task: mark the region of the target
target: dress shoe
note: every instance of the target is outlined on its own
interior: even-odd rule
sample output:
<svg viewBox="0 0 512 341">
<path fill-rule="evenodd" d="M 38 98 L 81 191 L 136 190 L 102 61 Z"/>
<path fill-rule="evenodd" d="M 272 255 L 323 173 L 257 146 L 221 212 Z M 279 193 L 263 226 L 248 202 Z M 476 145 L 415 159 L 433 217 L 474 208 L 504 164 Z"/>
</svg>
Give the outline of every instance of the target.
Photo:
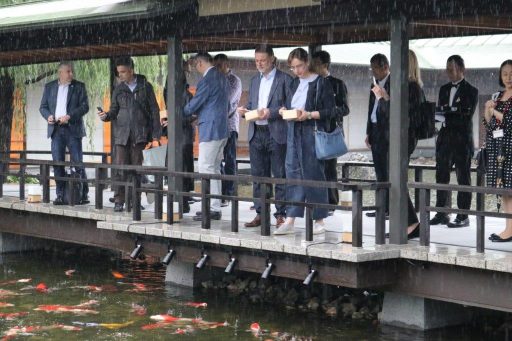
<svg viewBox="0 0 512 341">
<path fill-rule="evenodd" d="M 222 200 L 221 203 L 221 207 L 225 207 L 229 206 L 229 200 Z"/>
<path fill-rule="evenodd" d="M 447 215 L 438 213 L 430 220 L 429 224 L 432 225 L 447 225 L 449 222 L 449 218 Z"/>
<path fill-rule="evenodd" d="M 376 211 L 372 211 L 374 212 L 367 212 L 365 215 L 368 217 L 372 217 L 372 218 L 376 217 Z M 390 219 L 389 218 L 389 214 L 390 213 L 386 212 L 385 217 L 386 220 Z"/>
<path fill-rule="evenodd" d="M 285 221 L 285 217 L 280 215 L 279 214 L 276 218 L 276 228 L 279 228 Z"/>
<path fill-rule="evenodd" d="M 190 211 L 190 203 L 189 205 L 188 201 L 184 201 L 183 204 L 183 213 L 189 213 Z"/>
<path fill-rule="evenodd" d="M 334 210 L 329 210 L 328 212 L 328 216 L 333 216 L 334 214 Z"/>
<path fill-rule="evenodd" d="M 502 237 L 498 237 L 500 236 L 494 233 L 493 233 L 487 238 L 492 241 L 495 239 L 500 238 Z"/>
<path fill-rule="evenodd" d="M 114 210 L 114 212 L 122 212 L 124 208 L 124 204 L 120 203 L 115 203 Z"/>
<path fill-rule="evenodd" d="M 244 226 L 249 228 L 256 227 L 260 226 L 261 224 L 261 218 L 259 214 L 250 222 L 245 223 Z M 284 223 L 284 218 L 283 221 Z"/>
<path fill-rule="evenodd" d="M 222 213 L 219 211 L 210 211 L 210 219 L 213 220 L 220 220 L 222 216 Z M 196 221 L 202 221 L 203 217 L 202 213 L 203 212 L 200 211 L 196 212 L 196 216 L 193 217 L 193 220 Z"/>
<path fill-rule="evenodd" d="M 81 205 L 85 205 L 90 203 L 90 201 L 87 196 L 86 196 L 82 198 L 80 202 Z"/>
<path fill-rule="evenodd" d="M 452 222 L 447 223 L 447 227 L 452 228 L 458 228 L 465 227 L 469 226 L 469 219 L 467 218 L 463 219 L 457 218 Z"/>
<path fill-rule="evenodd" d="M 495 242 L 507 242 L 512 241 L 512 236 L 507 238 L 502 238 L 498 235 L 494 235 L 496 236 L 490 241 Z"/>
<path fill-rule="evenodd" d="M 58 206 L 61 205 L 65 205 L 66 203 L 65 204 L 64 200 L 62 196 L 57 196 L 57 197 L 53 202 L 53 204 Z"/>
<path fill-rule="evenodd" d="M 255 206 L 253 204 L 251 207 L 250 205 L 250 210 L 255 210 Z"/>
<path fill-rule="evenodd" d="M 114 197 L 110 197 L 109 200 L 110 203 L 115 203 L 115 198 Z"/>
</svg>

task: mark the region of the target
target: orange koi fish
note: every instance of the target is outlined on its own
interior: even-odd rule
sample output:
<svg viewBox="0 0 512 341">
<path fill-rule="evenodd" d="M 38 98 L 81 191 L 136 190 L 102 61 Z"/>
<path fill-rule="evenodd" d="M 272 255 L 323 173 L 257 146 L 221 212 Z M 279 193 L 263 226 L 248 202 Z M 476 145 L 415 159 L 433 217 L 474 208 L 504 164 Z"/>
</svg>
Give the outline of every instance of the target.
<svg viewBox="0 0 512 341">
<path fill-rule="evenodd" d="M 5 302 L 0 302 L 0 308 L 11 307 L 15 306 L 14 305 L 14 304 L 9 303 Z"/>
<path fill-rule="evenodd" d="M 25 316 L 28 315 L 28 312 L 18 312 L 14 313 L 0 313 L 0 318 L 2 319 L 9 320 L 13 320 L 19 317 Z"/>
<path fill-rule="evenodd" d="M 110 272 L 112 273 L 113 277 L 117 279 L 122 279 L 126 277 L 120 273 L 116 271 L 115 271 Z"/>
<path fill-rule="evenodd" d="M 207 307 L 207 303 L 201 302 L 202 303 L 194 302 L 188 302 L 183 305 L 188 306 L 196 308 L 205 308 Z"/>
<path fill-rule="evenodd" d="M 33 310 L 40 311 L 44 311 L 48 313 L 52 312 L 55 313 L 59 313 L 68 312 L 80 315 L 91 314 L 98 314 L 99 312 L 95 310 L 89 309 L 91 306 L 99 304 L 99 302 L 95 300 L 91 300 L 77 305 L 72 306 L 60 305 L 40 305 Z"/>
<path fill-rule="evenodd" d="M 48 293 L 49 291 L 49 290 L 45 283 L 39 283 L 35 288 L 35 290 L 41 293 Z"/>
<path fill-rule="evenodd" d="M 261 332 L 261 328 L 259 324 L 260 323 L 252 323 L 250 326 L 250 331 L 256 334 L 259 334 Z"/>
</svg>

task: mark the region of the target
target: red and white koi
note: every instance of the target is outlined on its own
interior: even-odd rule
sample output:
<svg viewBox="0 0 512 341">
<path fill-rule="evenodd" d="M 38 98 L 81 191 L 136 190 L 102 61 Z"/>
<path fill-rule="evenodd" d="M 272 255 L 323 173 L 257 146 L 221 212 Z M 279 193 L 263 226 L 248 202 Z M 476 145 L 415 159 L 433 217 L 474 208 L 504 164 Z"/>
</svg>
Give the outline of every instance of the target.
<svg viewBox="0 0 512 341">
<path fill-rule="evenodd" d="M 0 313 L 0 319 L 11 320 L 13 320 L 19 317 L 25 316 L 28 315 L 28 312 L 16 312 L 14 313 Z"/>
<path fill-rule="evenodd" d="M 188 306 L 196 308 L 205 308 L 207 307 L 207 303 L 203 302 L 188 302 L 183 304 L 186 306 Z"/>
<path fill-rule="evenodd" d="M 62 313 L 67 312 L 76 314 L 80 315 L 93 314 L 98 314 L 99 312 L 95 310 L 89 309 L 92 306 L 100 304 L 95 300 L 91 300 L 80 304 L 71 306 L 61 305 L 40 305 L 33 310 L 40 311 L 44 311 L 48 313 Z"/>
<path fill-rule="evenodd" d="M 133 303 L 132 303 L 130 312 L 134 313 L 137 315 L 141 316 L 146 315 L 147 311 L 146 307 Z"/>
<path fill-rule="evenodd" d="M 49 290 L 45 283 L 39 283 L 35 288 L 36 291 L 42 293 L 48 293 L 49 291 Z"/>
<path fill-rule="evenodd" d="M 11 307 L 15 306 L 14 305 L 14 304 L 9 303 L 5 302 L 0 302 L 0 308 Z"/>
<path fill-rule="evenodd" d="M 55 329 L 59 329 L 69 331 L 80 331 L 83 329 L 75 326 L 71 326 L 60 324 L 54 324 L 56 325 L 44 326 L 25 326 L 27 327 L 17 326 L 13 327 L 6 331 L 2 340 L 3 341 L 9 340 L 17 336 L 24 335 L 33 335 L 35 332 L 44 331 Z"/>
<path fill-rule="evenodd" d="M 66 270 L 65 273 L 66 276 L 70 277 L 77 271 L 74 269 L 68 269 L 70 270 Z"/>
</svg>

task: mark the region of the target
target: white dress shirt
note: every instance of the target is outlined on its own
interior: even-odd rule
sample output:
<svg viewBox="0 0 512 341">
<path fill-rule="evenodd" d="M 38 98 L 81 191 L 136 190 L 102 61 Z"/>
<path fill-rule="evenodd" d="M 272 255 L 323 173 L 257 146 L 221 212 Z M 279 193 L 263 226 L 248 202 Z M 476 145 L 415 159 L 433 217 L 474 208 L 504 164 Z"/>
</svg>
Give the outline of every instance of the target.
<svg viewBox="0 0 512 341">
<path fill-rule="evenodd" d="M 260 73 L 260 84 L 258 98 L 258 109 L 262 109 L 267 108 L 271 87 L 273 83 L 276 73 L 276 68 L 274 67 L 271 72 L 266 75 Z M 258 125 L 268 125 L 268 120 L 257 120 L 255 123 Z"/>
<path fill-rule="evenodd" d="M 377 112 L 379 101 L 376 99 L 374 102 L 374 104 L 371 115 L 371 122 L 373 123 L 377 123 Z M 381 87 L 382 88 L 384 88 L 386 82 L 389 77 L 390 74 L 388 72 L 388 74 L 386 77 L 379 81 L 377 81 L 377 85 Z"/>
<path fill-rule="evenodd" d="M 450 91 L 449 104 L 451 106 L 453 106 L 453 102 L 454 98 L 459 86 L 463 79 L 460 80 L 460 81 L 453 83 L 455 82 L 452 82 L 452 86 Z"/>
<path fill-rule="evenodd" d="M 61 117 L 63 117 L 67 115 L 67 100 L 69 89 L 69 87 L 70 83 L 63 84 L 59 83 L 59 85 L 57 97 L 57 102 L 55 112 L 55 120 L 57 120 Z"/>
</svg>

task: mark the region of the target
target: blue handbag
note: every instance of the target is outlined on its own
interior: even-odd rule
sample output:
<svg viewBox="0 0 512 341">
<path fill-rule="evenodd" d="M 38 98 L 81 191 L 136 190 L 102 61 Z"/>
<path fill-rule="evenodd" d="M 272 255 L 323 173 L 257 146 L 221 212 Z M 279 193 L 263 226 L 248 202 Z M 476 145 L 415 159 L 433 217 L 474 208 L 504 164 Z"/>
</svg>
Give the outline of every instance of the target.
<svg viewBox="0 0 512 341">
<path fill-rule="evenodd" d="M 315 150 L 317 159 L 322 160 L 327 160 L 336 158 L 341 156 L 347 153 L 348 151 L 341 128 L 338 125 L 333 132 L 329 133 L 322 131 L 318 130 L 315 121 L 315 128 L 314 132 L 315 138 Z"/>
<path fill-rule="evenodd" d="M 316 120 L 315 121 L 314 135 L 315 139 L 315 151 L 317 159 L 322 160 L 327 160 L 336 158 L 341 156 L 347 153 L 348 149 L 345 142 L 343 133 L 341 128 L 337 123 L 335 130 L 329 133 L 324 131 L 318 130 Z M 320 81 L 320 76 L 317 82 L 317 86 L 315 100 L 315 109 L 317 106 L 320 90 L 319 90 L 321 82 Z"/>
</svg>

